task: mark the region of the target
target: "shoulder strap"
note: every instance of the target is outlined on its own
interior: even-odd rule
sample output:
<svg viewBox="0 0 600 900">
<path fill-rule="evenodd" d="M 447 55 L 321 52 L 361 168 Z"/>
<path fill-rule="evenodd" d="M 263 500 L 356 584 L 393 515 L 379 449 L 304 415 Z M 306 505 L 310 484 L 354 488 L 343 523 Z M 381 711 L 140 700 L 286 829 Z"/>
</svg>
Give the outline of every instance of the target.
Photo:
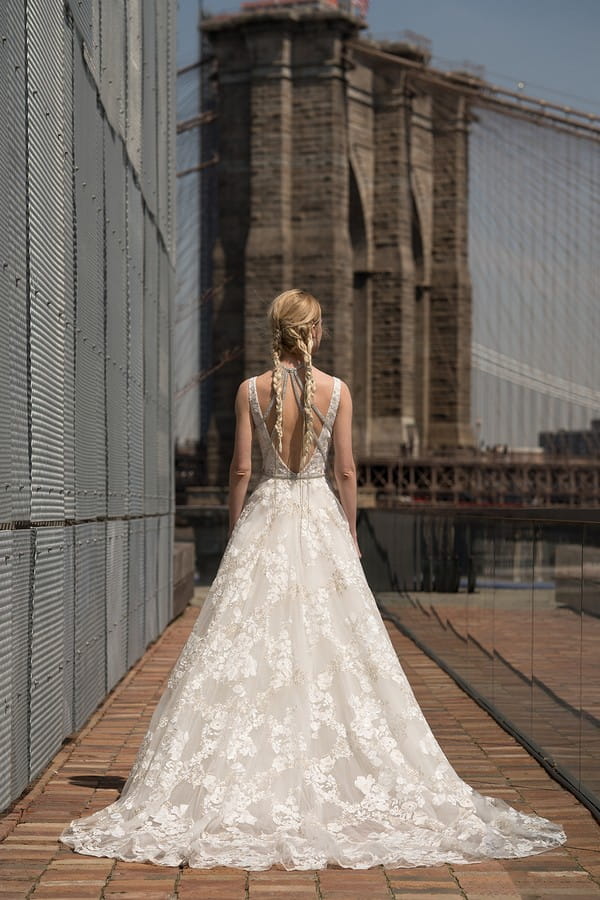
<svg viewBox="0 0 600 900">
<path fill-rule="evenodd" d="M 256 424 L 260 424 L 263 420 L 262 414 L 258 400 L 256 385 L 256 376 L 249 379 L 248 388 L 249 402 L 252 415 Z"/>
<path fill-rule="evenodd" d="M 334 382 L 333 389 L 328 411 L 324 421 L 323 427 L 331 431 L 338 410 L 341 390 L 341 380 L 334 375 Z"/>
</svg>

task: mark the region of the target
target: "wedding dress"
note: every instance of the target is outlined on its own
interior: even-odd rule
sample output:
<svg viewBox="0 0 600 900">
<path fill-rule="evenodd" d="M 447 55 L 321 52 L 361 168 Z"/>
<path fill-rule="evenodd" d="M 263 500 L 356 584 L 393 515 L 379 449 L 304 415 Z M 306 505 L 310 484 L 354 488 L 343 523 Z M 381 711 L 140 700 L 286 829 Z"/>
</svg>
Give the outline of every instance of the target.
<svg viewBox="0 0 600 900">
<path fill-rule="evenodd" d="M 292 471 L 274 449 L 253 379 L 249 380 L 249 400 L 263 458 L 263 474 L 236 523 L 212 587 L 161 696 L 120 797 L 105 808 L 68 824 L 59 839 L 79 853 L 173 866 L 208 867 L 229 866 L 262 871 L 277 862 L 287 869 L 319 869 L 330 863 L 349 868 L 429 866 L 533 855 L 561 845 L 567 838 L 561 827 L 544 818 L 519 812 L 500 799 L 481 795 L 458 776 L 434 737 L 399 662 L 364 575 L 344 513 L 326 478 L 326 461 L 340 395 L 340 381 L 335 379 L 328 411 L 323 416 L 314 454 L 299 473 Z M 298 377 L 285 370 L 285 382 Z"/>
</svg>

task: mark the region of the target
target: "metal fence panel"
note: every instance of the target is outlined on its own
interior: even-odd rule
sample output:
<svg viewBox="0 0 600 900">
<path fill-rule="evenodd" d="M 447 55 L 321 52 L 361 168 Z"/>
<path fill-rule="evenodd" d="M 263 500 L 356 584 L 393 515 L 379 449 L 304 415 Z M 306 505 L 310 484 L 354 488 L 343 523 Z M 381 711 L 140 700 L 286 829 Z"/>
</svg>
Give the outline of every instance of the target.
<svg viewBox="0 0 600 900">
<path fill-rule="evenodd" d="M 162 633 L 171 618 L 171 595 L 169 575 L 169 556 L 172 552 L 171 544 L 170 515 L 161 515 L 158 520 L 158 543 L 157 560 L 158 564 L 157 577 L 158 634 Z"/>
<path fill-rule="evenodd" d="M 75 721 L 75 728 L 80 728 L 106 694 L 106 658 L 105 654 L 106 626 L 106 573 L 105 568 L 106 522 L 92 522 L 75 525 Z"/>
<path fill-rule="evenodd" d="M 126 227 L 125 205 L 126 177 L 122 143 L 105 120 L 104 124 L 105 168 L 104 184 L 105 188 L 106 243 L 106 358 L 105 362 L 107 418 L 108 514 L 112 516 L 123 515 L 128 513 L 127 410 L 127 343 L 128 333 Z"/>
<path fill-rule="evenodd" d="M 167 104 L 167 132 L 166 136 L 167 146 L 166 164 L 167 168 L 167 229 L 165 237 L 171 262 L 175 266 L 176 252 L 176 109 L 176 78 L 171 76 L 176 67 L 176 21 L 177 5 L 172 2 L 167 2 L 168 16 L 167 20 L 168 28 L 166 44 L 167 53 L 166 62 L 167 86 L 166 90 Z"/>
<path fill-rule="evenodd" d="M 168 271 L 169 287 L 168 291 L 169 299 L 167 310 L 168 321 L 169 325 L 167 338 L 168 344 L 168 386 L 169 406 L 168 410 L 169 458 L 168 472 L 169 476 L 169 511 L 166 517 L 167 527 L 167 547 L 164 552 L 166 553 L 167 576 L 165 604 L 169 620 L 173 614 L 173 558 L 174 536 L 175 490 L 174 439 L 174 404 L 173 400 L 174 378 L 174 365 L 175 367 L 173 340 L 173 300 L 175 296 L 176 280 L 176 271 L 171 265 Z"/>
<path fill-rule="evenodd" d="M 101 49 L 101 22 L 103 9 L 105 0 L 91 0 L 92 24 L 92 35 L 91 46 L 88 53 L 87 44 L 84 48 L 86 61 L 91 73 L 98 88 L 100 88 L 101 78 L 101 59 L 100 55 Z"/>
<path fill-rule="evenodd" d="M 13 531 L 3 529 L 0 533 L 0 712 L 0 773 L 11 773 L 11 755 L 13 712 L 12 705 L 11 648 L 11 576 L 13 543 L 12 539 Z M 10 778 L 0 776 L 0 808 L 4 808 L 12 800 Z"/>
<path fill-rule="evenodd" d="M 170 424 L 169 323 L 169 305 L 170 263 L 166 252 L 162 246 L 159 258 L 158 325 L 157 415 L 157 430 L 156 434 L 157 446 L 158 492 L 158 511 L 163 514 L 169 512 L 170 492 Z"/>
<path fill-rule="evenodd" d="M 63 735 L 63 653 L 64 529 L 60 527 L 41 527 L 34 530 L 35 562 L 33 577 L 33 599 L 31 629 L 30 722 L 30 778 L 37 776 L 43 769 L 47 761 L 60 747 Z"/>
<path fill-rule="evenodd" d="M 122 0 L 102 0 L 101 9 L 101 17 L 100 68 L 101 74 L 100 93 L 106 116 L 108 120 L 118 134 L 125 136 L 125 5 Z"/>
<path fill-rule="evenodd" d="M 69 735 L 75 729 L 75 683 L 74 679 L 75 673 L 74 659 L 75 655 L 75 572 L 74 568 L 75 552 L 75 525 L 63 526 L 63 564 L 64 572 L 63 595 L 63 641 L 62 645 L 63 659 L 63 735 Z"/>
<path fill-rule="evenodd" d="M 169 398 L 169 464 L 168 468 L 170 481 L 169 490 L 169 510 L 173 516 L 175 509 L 175 418 L 175 403 L 174 399 L 175 381 L 174 321 L 174 302 L 177 281 L 175 269 L 172 265 L 169 269 L 169 278 L 168 325 L 168 348 L 169 358 L 168 362 L 169 384 L 168 394 Z"/>
<path fill-rule="evenodd" d="M 174 590 L 173 592 L 174 566 L 174 556 L 173 552 L 175 528 L 174 521 L 174 516 L 172 513 L 169 517 L 169 541 L 168 564 L 168 568 L 169 572 L 168 577 L 169 589 L 170 597 L 169 601 L 170 603 L 169 618 L 173 617 Z"/>
<path fill-rule="evenodd" d="M 64 223 L 63 192 L 55 189 L 63 180 L 63 121 L 61 99 L 63 88 L 63 67 L 62 0 L 30 0 L 27 4 L 28 58 L 28 133 L 29 139 L 28 200 L 30 315 L 32 517 L 34 521 L 63 518 L 64 514 L 63 391 L 64 353 Z"/>
<path fill-rule="evenodd" d="M 168 67 L 170 13 L 169 5 L 158 2 L 156 6 L 156 17 L 155 21 L 156 35 L 156 124 L 158 139 L 156 144 L 157 188 L 157 196 L 156 211 L 158 226 L 163 238 L 167 243 L 169 224 L 168 217 L 169 213 L 168 198 L 168 176 L 167 161 L 169 149 L 168 133 L 169 121 L 167 65 Z"/>
<path fill-rule="evenodd" d="M 127 147 L 129 156 L 137 174 L 141 176 L 142 160 L 142 0 L 128 0 L 126 5 L 127 27 L 127 95 L 126 118 Z"/>
<path fill-rule="evenodd" d="M 10 314 L 12 303 L 12 289 L 14 278 L 8 270 L 8 266 L 1 266 L 0 271 L 0 521 L 10 520 L 11 502 L 10 486 L 12 473 L 10 444 L 11 440 L 10 347 Z M 15 47 L 11 41 L 0 56 L 0 108 L 11 110 L 9 85 L 12 78 L 15 61 Z M 11 155 L 8 129 L 0 129 L 0 195 L 4 198 L 10 198 L 11 190 Z M 10 226 L 6 216 L 1 216 L 0 221 L 0 254 L 3 260 L 8 256 L 10 241 Z M 3 8 L 0 12 L 0 27 L 2 34 L 6 34 L 6 12 Z"/>
<path fill-rule="evenodd" d="M 1 4 L 2 51 L 0 55 L 0 96 L 11 127 L 0 129 L 0 189 L 4 212 L 0 219 L 0 245 L 2 249 L 2 265 L 0 273 L 0 325 L 3 335 L 0 344 L 8 340 L 8 347 L 0 346 L 3 368 L 1 394 L 6 393 L 1 402 L 0 423 L 0 520 L 29 520 L 31 497 L 29 466 L 28 416 L 28 372 L 27 368 L 28 326 L 26 211 L 24 200 L 26 193 L 26 82 L 25 19 L 17 4 Z"/>
<path fill-rule="evenodd" d="M 158 262 L 159 248 L 156 229 L 147 213 L 144 220 L 144 294 L 143 319 L 144 399 L 144 476 L 145 514 L 156 514 L 158 507 L 158 474 L 157 457 L 158 451 L 156 439 L 157 431 L 158 365 Z"/>
<path fill-rule="evenodd" d="M 145 573 L 144 557 L 145 541 L 145 528 L 143 519 L 134 519 L 129 521 L 129 573 L 127 645 L 127 667 L 131 667 L 141 656 L 145 648 L 144 640 L 145 634 L 145 606 L 144 602 L 145 592 L 145 585 L 144 581 Z"/>
<path fill-rule="evenodd" d="M 64 499 L 64 517 L 73 520 L 76 514 L 75 493 L 75 326 L 76 313 L 75 292 L 75 223 L 73 97 L 74 31 L 70 28 L 64 28 L 64 88 L 62 96 L 63 161 L 62 200 L 64 213 L 63 232 L 63 261 L 64 283 L 63 305 L 64 311 L 64 331 L 63 335 L 64 357 L 63 386 L 64 390 L 63 417 Z"/>
<path fill-rule="evenodd" d="M 28 784 L 29 778 L 29 728 L 30 714 L 29 669 L 31 632 L 30 627 L 33 565 L 33 539 L 31 529 L 20 529 L 12 532 L 11 589 L 11 705 L 12 709 L 11 726 L 11 761 L 9 771 L 4 775 L 10 782 L 12 798 L 18 797 Z"/>
<path fill-rule="evenodd" d="M 147 517 L 145 521 L 145 550 L 144 554 L 145 568 L 144 600 L 145 604 L 145 644 L 147 645 L 157 637 L 159 616 L 158 611 L 158 517 Z"/>
<path fill-rule="evenodd" d="M 76 51 L 74 60 L 75 110 L 75 191 L 77 226 L 77 278 L 75 448 L 77 504 L 77 518 L 101 516 L 106 514 L 104 350 L 103 237 L 102 172 L 102 121 L 96 104 L 96 89 L 80 54 Z"/>
<path fill-rule="evenodd" d="M 111 690 L 127 670 L 128 601 L 129 586 L 128 565 L 129 548 L 128 535 L 128 525 L 126 521 L 108 521 L 107 526 L 106 565 L 106 622 L 107 644 L 107 689 Z"/>
<path fill-rule="evenodd" d="M 100 28 L 101 0 L 67 0 L 69 8 L 74 20 L 77 37 L 77 43 L 81 48 L 88 67 L 93 75 L 95 81 L 99 84 L 100 60 Z"/>
<path fill-rule="evenodd" d="M 142 184 L 145 201 L 153 214 L 157 214 L 157 156 L 156 139 L 157 117 L 156 103 L 157 99 L 157 64 L 156 41 L 156 0 L 145 0 L 142 9 L 142 58 L 143 64 L 142 95 Z"/>
<path fill-rule="evenodd" d="M 170 412 L 166 401 L 159 397 L 157 408 L 157 430 L 156 439 L 157 443 L 158 493 L 158 511 L 163 515 L 169 512 L 170 499 L 169 492 L 171 478 L 168 466 L 170 457 L 170 435 L 169 428 Z"/>
<path fill-rule="evenodd" d="M 144 513 L 144 424 L 143 321 L 144 287 L 143 283 L 144 239 L 144 218 L 141 194 L 129 169 L 127 175 L 127 232 L 129 320 L 128 399 L 128 417 L 127 422 L 129 441 L 128 463 L 129 469 L 129 515 L 139 515 Z"/>
<path fill-rule="evenodd" d="M 92 49 L 92 39 L 94 27 L 93 16 L 93 4 L 92 0 L 68 0 L 68 5 L 74 20 L 76 28 L 88 47 Z"/>
</svg>

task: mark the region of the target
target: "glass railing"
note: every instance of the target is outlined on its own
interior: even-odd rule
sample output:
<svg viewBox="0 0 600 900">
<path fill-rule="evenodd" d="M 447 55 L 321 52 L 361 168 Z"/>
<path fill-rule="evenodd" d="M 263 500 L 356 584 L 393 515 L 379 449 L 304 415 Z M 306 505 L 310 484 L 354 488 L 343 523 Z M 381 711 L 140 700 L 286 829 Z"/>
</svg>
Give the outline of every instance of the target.
<svg viewBox="0 0 600 900">
<path fill-rule="evenodd" d="M 366 509 L 359 512 L 359 535 L 366 575 L 382 609 L 527 746 L 530 751 L 598 815 L 600 811 L 600 513 L 577 513 L 570 522 L 553 520 L 550 512 L 439 512 Z"/>
</svg>

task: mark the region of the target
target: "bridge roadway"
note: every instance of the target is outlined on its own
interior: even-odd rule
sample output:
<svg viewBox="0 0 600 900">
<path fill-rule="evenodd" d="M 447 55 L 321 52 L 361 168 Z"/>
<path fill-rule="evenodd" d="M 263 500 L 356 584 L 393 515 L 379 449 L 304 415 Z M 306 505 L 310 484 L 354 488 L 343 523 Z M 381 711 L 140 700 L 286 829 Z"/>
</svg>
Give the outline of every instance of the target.
<svg viewBox="0 0 600 900">
<path fill-rule="evenodd" d="M 441 504 L 488 506 L 502 505 L 550 507 L 600 507 L 600 459 L 559 457 L 544 459 L 533 453 L 528 455 L 486 452 L 480 454 L 415 457 L 398 456 L 394 458 L 357 459 L 357 475 L 362 505 L 401 505 L 414 502 Z M 176 486 L 179 505 L 202 505 L 224 502 L 226 487 L 198 487 L 204 482 L 204 463 L 196 454 L 176 453 Z"/>
<path fill-rule="evenodd" d="M 392 505 L 416 502 L 436 504 L 509 505 L 531 505 L 541 507 L 584 507 L 600 505 L 600 459 L 568 458 L 539 459 L 537 455 L 520 456 L 508 452 L 457 456 L 359 460 L 357 468 L 358 485 L 364 500 L 370 495 L 376 499 L 378 505 Z"/>
</svg>

